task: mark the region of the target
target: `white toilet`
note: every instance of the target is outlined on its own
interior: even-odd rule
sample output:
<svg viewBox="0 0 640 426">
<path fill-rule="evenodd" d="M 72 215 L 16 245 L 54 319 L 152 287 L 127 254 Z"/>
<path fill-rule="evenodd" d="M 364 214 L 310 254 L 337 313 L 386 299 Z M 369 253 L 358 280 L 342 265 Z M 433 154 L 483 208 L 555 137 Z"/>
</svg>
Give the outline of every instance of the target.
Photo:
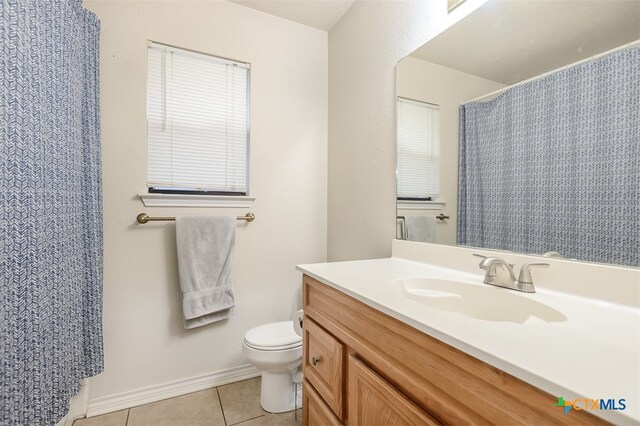
<svg viewBox="0 0 640 426">
<path fill-rule="evenodd" d="M 265 324 L 251 329 L 244 335 L 243 352 L 252 364 L 262 371 L 261 396 L 261 405 L 264 410 L 274 413 L 290 411 L 295 409 L 295 382 L 300 382 L 302 358 L 302 337 L 294 331 L 293 321 L 285 321 Z"/>
</svg>

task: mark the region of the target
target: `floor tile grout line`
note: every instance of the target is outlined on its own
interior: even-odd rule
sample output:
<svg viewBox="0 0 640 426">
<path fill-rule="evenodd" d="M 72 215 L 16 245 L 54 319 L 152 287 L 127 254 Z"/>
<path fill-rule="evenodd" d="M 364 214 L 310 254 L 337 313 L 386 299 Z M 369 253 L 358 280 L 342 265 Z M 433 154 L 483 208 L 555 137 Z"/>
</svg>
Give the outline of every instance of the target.
<svg viewBox="0 0 640 426">
<path fill-rule="evenodd" d="M 125 426 L 128 426 L 129 416 L 130 418 L 131 409 L 129 409 L 131 408 L 127 409 L 127 417 L 125 422 Z"/>
<path fill-rule="evenodd" d="M 229 426 L 227 422 L 226 417 L 224 410 L 223 404 L 221 400 L 220 392 L 219 391 L 219 387 L 216 387 L 215 390 L 216 390 L 216 394 L 218 398 L 219 403 L 221 412 L 223 416 L 223 419 L 225 426 Z"/>
<path fill-rule="evenodd" d="M 239 422 L 228 425 L 226 426 L 237 426 L 250 421 L 253 420 L 263 417 L 264 417 L 268 414 L 263 414 L 252 418 L 246 419 Z"/>
</svg>

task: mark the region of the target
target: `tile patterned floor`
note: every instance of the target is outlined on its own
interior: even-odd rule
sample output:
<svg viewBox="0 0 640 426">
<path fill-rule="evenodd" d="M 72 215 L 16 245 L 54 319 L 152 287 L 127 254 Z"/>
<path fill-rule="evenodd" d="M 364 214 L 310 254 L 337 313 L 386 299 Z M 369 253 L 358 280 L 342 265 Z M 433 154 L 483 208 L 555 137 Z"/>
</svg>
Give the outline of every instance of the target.
<svg viewBox="0 0 640 426">
<path fill-rule="evenodd" d="M 248 426 L 301 426 L 301 411 L 278 414 L 267 413 L 260 406 L 260 378 L 255 378 L 177 397 L 107 414 L 86 419 L 80 419 L 75 421 L 73 426 L 229 426 L 233 425 Z"/>
</svg>

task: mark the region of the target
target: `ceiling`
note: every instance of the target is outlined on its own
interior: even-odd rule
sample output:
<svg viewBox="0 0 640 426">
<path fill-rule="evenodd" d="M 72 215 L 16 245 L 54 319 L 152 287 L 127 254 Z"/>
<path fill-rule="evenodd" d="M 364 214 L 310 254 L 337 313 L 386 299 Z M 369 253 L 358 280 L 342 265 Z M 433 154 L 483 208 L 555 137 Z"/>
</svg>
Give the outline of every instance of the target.
<svg viewBox="0 0 640 426">
<path fill-rule="evenodd" d="M 411 56 L 509 85 L 561 67 L 636 40 L 640 39 L 640 0 L 558 0 L 554 1 L 534 0 L 491 0 L 411 54 Z"/>
<path fill-rule="evenodd" d="M 329 31 L 352 4 L 354 0 L 228 0 L 234 3 L 245 6 L 273 15 L 292 21 L 326 31 Z"/>
</svg>

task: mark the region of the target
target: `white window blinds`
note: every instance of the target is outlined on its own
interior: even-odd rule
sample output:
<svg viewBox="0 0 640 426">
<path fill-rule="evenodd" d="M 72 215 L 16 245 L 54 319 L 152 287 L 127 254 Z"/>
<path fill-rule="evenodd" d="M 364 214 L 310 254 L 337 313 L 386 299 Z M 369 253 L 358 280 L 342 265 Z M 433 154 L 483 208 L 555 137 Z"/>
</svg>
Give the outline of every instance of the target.
<svg viewBox="0 0 640 426">
<path fill-rule="evenodd" d="M 397 141 L 398 145 L 397 154 L 397 197 L 407 199 L 425 199 L 429 197 L 433 200 L 439 199 L 440 185 L 439 109 L 437 105 L 397 98 Z"/>
<path fill-rule="evenodd" d="M 225 193 L 246 194 L 248 190 L 248 87 L 249 65 L 220 58 L 150 42 L 148 48 L 147 108 L 148 160 L 148 185 L 150 192 L 201 191 L 211 193 Z"/>
</svg>

